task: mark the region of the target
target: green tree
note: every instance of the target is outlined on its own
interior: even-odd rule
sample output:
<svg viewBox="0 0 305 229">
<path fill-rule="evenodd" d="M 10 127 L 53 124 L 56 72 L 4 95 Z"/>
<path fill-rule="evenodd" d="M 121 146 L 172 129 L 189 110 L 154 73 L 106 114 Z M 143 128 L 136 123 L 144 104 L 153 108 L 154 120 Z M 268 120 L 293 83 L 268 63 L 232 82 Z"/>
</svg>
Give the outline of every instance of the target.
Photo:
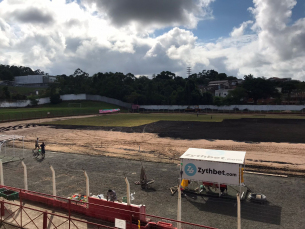
<svg viewBox="0 0 305 229">
<path fill-rule="evenodd" d="M 10 71 L 6 69 L 2 69 L 4 70 L 0 71 L 0 79 L 6 81 L 12 81 L 14 80 L 14 76 L 11 71 Z"/>
<path fill-rule="evenodd" d="M 39 101 L 35 96 L 31 96 L 29 97 L 30 103 L 30 105 L 33 106 L 37 106 L 39 102 Z"/>
<path fill-rule="evenodd" d="M 218 106 L 222 106 L 223 104 L 223 98 L 221 97 L 215 96 L 214 99 L 214 105 Z"/>
<path fill-rule="evenodd" d="M 276 96 L 277 94 L 277 90 L 276 90 L 274 85 L 271 81 L 267 80 L 264 78 L 254 78 L 252 74 L 244 76 L 244 81 L 242 85 L 242 86 L 246 91 L 249 96 L 249 98 L 252 98 L 253 99 L 255 104 L 257 104 L 257 100 L 260 99 L 265 99 L 272 96 Z"/>
<path fill-rule="evenodd" d="M 62 102 L 62 98 L 61 100 L 60 95 L 59 93 L 54 93 L 56 94 L 52 94 L 50 97 L 50 102 L 53 104 L 58 104 Z"/>
<path fill-rule="evenodd" d="M 127 98 L 125 98 L 128 103 L 138 104 L 139 99 L 140 101 L 141 95 L 134 91 L 129 95 L 125 97 Z"/>
<path fill-rule="evenodd" d="M 10 91 L 9 91 L 7 86 L 4 86 L 2 90 L 3 94 L 2 98 L 3 97 L 5 99 L 10 99 L 11 95 L 10 96 Z"/>
<path fill-rule="evenodd" d="M 212 94 L 208 92 L 204 92 L 202 95 L 201 103 L 199 104 L 206 105 L 212 105 L 213 103 L 213 96 Z"/>
<path fill-rule="evenodd" d="M 300 101 L 301 102 L 299 103 L 304 104 L 305 94 L 305 82 L 301 82 L 297 85 L 297 89 L 300 96 L 299 95 Z"/>
<path fill-rule="evenodd" d="M 286 83 L 285 82 L 282 86 L 282 93 L 288 94 L 287 95 L 287 100 L 290 101 L 291 99 L 291 95 L 292 91 L 296 89 L 297 88 L 296 85 L 290 82 Z"/>
<path fill-rule="evenodd" d="M 246 100 L 248 97 L 247 90 L 242 87 L 237 87 L 233 90 L 229 91 L 227 98 L 226 96 L 227 103 L 232 105 L 235 104 L 243 104 Z"/>
</svg>

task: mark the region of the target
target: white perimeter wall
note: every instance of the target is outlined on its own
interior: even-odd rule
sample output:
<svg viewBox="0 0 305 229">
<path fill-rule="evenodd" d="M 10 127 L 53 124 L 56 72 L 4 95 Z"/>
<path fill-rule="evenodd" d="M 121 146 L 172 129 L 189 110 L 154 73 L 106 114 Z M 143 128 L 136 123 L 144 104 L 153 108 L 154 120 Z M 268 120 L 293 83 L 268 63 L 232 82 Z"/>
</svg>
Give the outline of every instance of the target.
<svg viewBox="0 0 305 229">
<path fill-rule="evenodd" d="M 283 111 L 287 110 L 294 111 L 300 111 L 305 108 L 305 105 L 234 105 L 226 106 L 204 105 L 199 105 L 199 108 L 202 109 L 225 110 L 223 111 L 233 110 L 237 108 L 241 110 L 247 109 L 251 111 Z M 61 99 L 65 101 L 74 100 L 82 100 L 99 101 L 108 103 L 112 104 L 129 109 L 131 109 L 131 104 L 123 102 L 119 100 L 98 95 L 76 94 L 68 94 L 64 95 L 61 95 Z M 179 105 L 140 105 L 140 108 L 150 110 L 182 110 L 188 107 L 195 108 L 195 106 Z M 11 102 L 4 101 L 0 102 L 0 107 L 4 108 L 15 107 L 25 107 L 30 104 L 30 100 L 19 100 L 21 101 Z M 45 104 L 50 103 L 50 98 L 40 98 L 38 104 Z"/>
<path fill-rule="evenodd" d="M 0 102 L 0 106 L 1 108 L 18 107 L 25 107 L 29 105 L 30 105 L 30 100 L 19 100 L 15 102 L 8 102 L 6 101 Z M 45 104 L 50 103 L 50 98 L 42 98 L 38 99 L 38 104 Z"/>
<path fill-rule="evenodd" d="M 61 95 L 60 97 L 63 101 L 76 100 L 86 100 L 86 94 L 67 94 L 65 95 Z"/>
<path fill-rule="evenodd" d="M 97 95 L 75 94 L 65 94 L 67 95 L 62 95 L 60 96 L 63 101 L 78 100 L 88 100 L 105 102 L 129 109 L 131 108 L 131 104 L 123 102 L 122 101 L 106 97 Z M 1 108 L 18 107 L 25 107 L 29 105 L 30 105 L 30 100 L 18 100 L 20 101 L 12 102 L 4 101 L 0 102 L 0 106 Z M 38 99 L 39 101 L 38 105 L 50 103 L 50 98 L 46 97 L 48 98 L 42 98 Z"/>
<path fill-rule="evenodd" d="M 305 108 L 305 105 L 234 105 L 226 106 L 206 105 L 199 105 L 199 108 L 205 110 L 203 109 L 223 110 L 227 111 L 228 110 L 233 110 L 236 108 L 240 110 L 249 109 L 247 110 L 256 111 L 254 110 L 261 111 L 285 111 L 283 110 L 299 111 Z M 197 106 L 177 105 L 140 105 L 140 108 L 151 110 L 182 110 L 188 108 L 186 107 L 194 108 Z"/>
</svg>

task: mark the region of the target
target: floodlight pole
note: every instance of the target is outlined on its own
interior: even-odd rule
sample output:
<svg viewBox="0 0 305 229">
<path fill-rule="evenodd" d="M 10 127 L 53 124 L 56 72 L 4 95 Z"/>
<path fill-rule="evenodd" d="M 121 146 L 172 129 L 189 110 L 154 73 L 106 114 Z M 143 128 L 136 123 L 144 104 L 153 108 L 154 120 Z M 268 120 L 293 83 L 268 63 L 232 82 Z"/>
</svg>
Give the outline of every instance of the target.
<svg viewBox="0 0 305 229">
<path fill-rule="evenodd" d="M 24 182 L 25 190 L 28 190 L 27 175 L 27 168 L 24 162 L 22 160 L 22 164 L 24 168 Z"/>
</svg>

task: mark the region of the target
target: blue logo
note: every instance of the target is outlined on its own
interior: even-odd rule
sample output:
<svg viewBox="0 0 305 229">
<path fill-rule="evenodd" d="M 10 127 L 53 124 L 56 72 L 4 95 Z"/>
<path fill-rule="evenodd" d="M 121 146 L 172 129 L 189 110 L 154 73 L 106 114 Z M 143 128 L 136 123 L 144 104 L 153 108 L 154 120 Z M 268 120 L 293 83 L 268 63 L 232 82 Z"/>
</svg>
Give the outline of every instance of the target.
<svg viewBox="0 0 305 229">
<path fill-rule="evenodd" d="M 185 172 L 187 176 L 193 176 L 195 175 L 197 170 L 196 166 L 192 163 L 189 163 L 185 166 L 184 171 Z"/>
</svg>

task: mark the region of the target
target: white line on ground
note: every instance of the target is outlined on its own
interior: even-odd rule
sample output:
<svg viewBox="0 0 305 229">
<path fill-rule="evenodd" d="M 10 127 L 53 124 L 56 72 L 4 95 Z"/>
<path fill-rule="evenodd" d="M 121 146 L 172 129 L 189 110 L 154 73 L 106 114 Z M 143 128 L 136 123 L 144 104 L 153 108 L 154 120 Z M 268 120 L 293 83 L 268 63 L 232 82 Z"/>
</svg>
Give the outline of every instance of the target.
<svg viewBox="0 0 305 229">
<path fill-rule="evenodd" d="M 285 175 L 273 174 L 262 173 L 247 171 L 244 172 L 247 173 L 252 174 L 263 175 L 268 176 L 281 177 L 286 178 L 289 176 Z"/>
</svg>

